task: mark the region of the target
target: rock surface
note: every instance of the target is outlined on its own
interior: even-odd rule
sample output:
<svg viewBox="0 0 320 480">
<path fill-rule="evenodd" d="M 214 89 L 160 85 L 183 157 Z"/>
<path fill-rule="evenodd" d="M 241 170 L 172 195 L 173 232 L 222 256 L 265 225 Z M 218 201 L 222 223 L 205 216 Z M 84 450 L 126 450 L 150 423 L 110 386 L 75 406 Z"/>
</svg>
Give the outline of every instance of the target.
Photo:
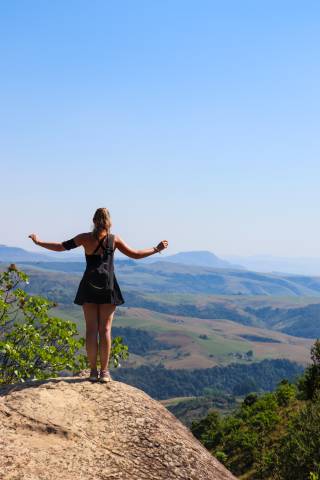
<svg viewBox="0 0 320 480">
<path fill-rule="evenodd" d="M 0 480 L 72 480 L 76 479 L 87 480 L 105 479 L 142 480 L 229 480 L 236 479 L 193 436 L 189 430 L 158 402 L 139 389 L 123 383 L 115 381 L 105 384 L 89 382 L 86 378 L 80 377 L 57 378 L 41 381 L 32 381 L 0 388 Z"/>
</svg>

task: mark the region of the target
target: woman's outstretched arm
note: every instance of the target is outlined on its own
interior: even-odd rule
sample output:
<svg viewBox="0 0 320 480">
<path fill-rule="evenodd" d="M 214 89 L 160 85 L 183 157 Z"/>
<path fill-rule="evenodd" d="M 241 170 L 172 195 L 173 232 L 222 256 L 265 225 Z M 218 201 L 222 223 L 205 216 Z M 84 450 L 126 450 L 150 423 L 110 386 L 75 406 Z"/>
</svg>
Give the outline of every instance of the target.
<svg viewBox="0 0 320 480">
<path fill-rule="evenodd" d="M 27 237 L 32 239 L 35 244 L 47 249 L 55 251 L 63 251 L 68 250 L 72 248 L 75 248 L 83 244 L 83 234 L 80 234 L 76 236 L 72 239 L 66 242 L 45 242 L 40 240 L 36 234 L 31 234 Z"/>
<path fill-rule="evenodd" d="M 138 259 L 144 258 L 159 252 L 168 247 L 168 241 L 166 240 L 161 241 L 156 247 L 141 250 L 137 250 L 130 247 L 122 240 L 122 238 L 117 235 L 115 237 L 114 243 L 114 247 L 119 249 L 122 253 L 131 258 Z"/>
</svg>

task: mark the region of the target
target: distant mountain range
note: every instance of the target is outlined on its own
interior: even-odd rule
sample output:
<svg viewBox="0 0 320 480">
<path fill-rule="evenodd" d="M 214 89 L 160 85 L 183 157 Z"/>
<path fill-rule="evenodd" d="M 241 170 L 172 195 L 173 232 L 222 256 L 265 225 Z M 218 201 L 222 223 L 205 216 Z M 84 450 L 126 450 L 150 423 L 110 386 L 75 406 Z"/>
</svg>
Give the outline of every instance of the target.
<svg viewBox="0 0 320 480">
<path fill-rule="evenodd" d="M 214 268 L 243 268 L 221 259 L 211 252 L 207 251 L 190 251 L 186 252 L 182 252 L 172 255 L 159 255 L 146 258 L 140 261 L 143 263 L 152 263 L 164 260 L 164 261 L 168 262 L 194 266 L 200 266 Z M 27 251 L 27 250 L 17 247 L 12 247 L 4 245 L 0 245 L 0 262 L 7 262 L 30 261 L 52 261 L 57 262 L 64 261 L 84 261 L 84 257 L 83 253 L 79 251 L 55 252 L 47 250 L 46 254 Z M 120 255 L 119 259 L 127 259 L 127 257 Z"/>
<path fill-rule="evenodd" d="M 74 255 L 74 252 L 67 251 L 63 252 L 57 252 L 46 250 L 47 254 L 28 251 L 24 249 L 17 247 L 13 247 L 0 244 L 0 262 L 14 262 L 29 261 L 33 262 L 38 261 L 52 262 L 61 261 L 65 262 L 79 260 L 82 258 L 77 251 L 77 255 Z"/>
<path fill-rule="evenodd" d="M 234 255 L 221 258 L 208 251 L 191 251 L 187 252 L 181 252 L 174 255 L 156 255 L 142 260 L 147 263 L 153 263 L 157 261 L 161 261 L 177 263 L 187 265 L 194 265 L 215 268 L 243 269 L 265 273 L 274 273 L 304 275 L 320 276 L 320 258 L 302 257 L 280 257 L 268 255 L 260 255 L 243 257 Z"/>
<path fill-rule="evenodd" d="M 139 260 L 116 260 L 116 273 L 123 287 L 128 290 L 134 289 L 148 293 L 191 293 L 218 295 L 242 295 L 293 296 L 320 296 L 320 277 L 284 274 L 269 274 L 231 268 L 216 268 L 193 265 L 185 265 L 173 262 L 160 261 L 151 263 L 144 263 Z M 84 272 L 86 262 L 67 261 L 15 261 L 17 266 L 27 271 L 31 268 L 43 271 L 62 272 L 70 274 L 79 274 Z"/>
<path fill-rule="evenodd" d="M 38 261 L 36 260 L 51 261 L 50 257 L 45 255 L 31 252 L 25 250 L 21 248 L 15 247 L 11 247 L 1 244 L 0 245 L 0 261 L 5 262 L 11 262 L 27 260 L 30 261 Z"/>
<path fill-rule="evenodd" d="M 288 273 L 306 275 L 320 275 L 320 258 L 302 257 L 280 257 L 268 255 L 264 255 L 248 256 L 246 257 L 233 255 L 224 257 L 230 262 L 238 263 L 247 269 L 260 272 L 271 272 Z"/>
<path fill-rule="evenodd" d="M 226 260 L 221 259 L 213 253 L 205 250 L 203 251 L 190 251 L 180 252 L 176 254 L 170 255 L 166 255 L 162 257 L 158 255 L 145 258 L 145 263 L 152 263 L 162 261 L 181 264 L 185 265 L 198 266 L 213 268 L 228 268 L 243 269 L 242 265 L 236 265 Z"/>
<path fill-rule="evenodd" d="M 162 262 L 209 268 L 241 270 L 247 270 L 266 273 L 270 273 L 274 272 L 284 274 L 290 274 L 314 276 L 320 276 L 320 258 L 309 258 L 305 257 L 289 258 L 266 255 L 242 257 L 243 256 L 228 256 L 222 259 L 211 252 L 206 250 L 190 251 L 181 252 L 171 255 L 167 255 L 165 251 L 160 255 L 158 254 L 139 260 L 139 264 L 150 264 Z M 85 260 L 82 249 L 77 249 L 72 251 L 56 252 L 42 249 L 45 253 L 41 253 L 30 251 L 17 247 L 8 246 L 0 244 L 0 262 L 16 262 L 27 261 L 34 262 L 38 261 L 43 262 L 84 262 Z M 128 257 L 117 251 L 116 258 L 120 261 L 129 261 Z"/>
</svg>

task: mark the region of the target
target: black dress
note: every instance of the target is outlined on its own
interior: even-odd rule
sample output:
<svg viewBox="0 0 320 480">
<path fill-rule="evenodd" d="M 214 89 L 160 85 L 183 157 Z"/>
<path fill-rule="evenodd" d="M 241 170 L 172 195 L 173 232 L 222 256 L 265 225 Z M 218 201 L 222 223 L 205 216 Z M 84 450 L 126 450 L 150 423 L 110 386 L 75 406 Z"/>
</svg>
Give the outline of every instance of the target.
<svg viewBox="0 0 320 480">
<path fill-rule="evenodd" d="M 108 241 L 112 247 L 109 251 L 108 259 L 110 271 L 113 275 L 114 282 L 113 283 L 113 289 L 104 296 L 99 295 L 89 291 L 86 281 L 86 273 L 90 268 L 98 266 L 102 261 L 102 256 L 95 253 L 101 245 L 104 250 L 102 244 L 106 237 L 103 238 L 99 243 L 93 254 L 85 254 L 86 262 L 86 269 L 81 280 L 73 304 L 82 305 L 85 303 L 106 304 L 121 305 L 125 302 L 113 270 L 114 262 L 114 252 L 113 241 L 114 235 L 108 236 Z"/>
</svg>

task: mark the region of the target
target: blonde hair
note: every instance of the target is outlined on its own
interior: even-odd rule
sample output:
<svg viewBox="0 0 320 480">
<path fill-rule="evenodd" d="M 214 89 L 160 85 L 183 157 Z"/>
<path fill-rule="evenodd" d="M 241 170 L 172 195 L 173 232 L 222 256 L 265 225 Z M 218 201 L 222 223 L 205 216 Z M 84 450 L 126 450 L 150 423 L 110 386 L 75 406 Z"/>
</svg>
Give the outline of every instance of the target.
<svg viewBox="0 0 320 480">
<path fill-rule="evenodd" d="M 106 208 L 98 208 L 95 212 L 93 219 L 94 226 L 92 232 L 95 237 L 99 238 L 99 234 L 103 231 L 106 230 L 108 234 L 112 225 L 110 214 L 109 210 Z"/>
</svg>

